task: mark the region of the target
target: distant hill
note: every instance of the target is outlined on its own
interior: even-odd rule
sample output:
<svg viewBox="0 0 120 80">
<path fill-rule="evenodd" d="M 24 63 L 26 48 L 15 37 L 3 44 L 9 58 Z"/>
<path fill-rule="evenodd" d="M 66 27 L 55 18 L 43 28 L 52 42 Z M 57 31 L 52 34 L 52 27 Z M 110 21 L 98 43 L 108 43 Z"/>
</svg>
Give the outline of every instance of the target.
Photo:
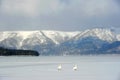
<svg viewBox="0 0 120 80">
<path fill-rule="evenodd" d="M 19 50 L 11 49 L 7 49 L 0 47 L 0 56 L 23 56 L 21 55 L 28 56 L 39 56 L 39 53 L 35 51 L 29 50 Z"/>
<path fill-rule="evenodd" d="M 0 46 L 6 48 L 11 49 L 32 50 L 39 52 L 40 55 L 88 55 L 93 54 L 91 55 L 108 54 L 120 54 L 120 38 L 118 34 L 116 34 L 109 29 L 96 28 L 94 29 L 90 29 L 83 31 L 67 32 L 59 31 L 39 30 L 41 31 L 6 31 L 0 32 Z"/>
</svg>

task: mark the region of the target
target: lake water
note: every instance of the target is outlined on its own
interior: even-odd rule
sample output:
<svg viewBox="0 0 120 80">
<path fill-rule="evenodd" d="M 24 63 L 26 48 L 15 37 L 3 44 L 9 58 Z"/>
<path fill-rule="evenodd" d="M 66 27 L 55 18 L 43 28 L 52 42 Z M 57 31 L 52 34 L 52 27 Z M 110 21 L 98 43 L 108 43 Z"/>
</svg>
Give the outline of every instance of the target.
<svg viewBox="0 0 120 80">
<path fill-rule="evenodd" d="M 23 56 L 17 57 L 0 57 L 0 80 L 120 80 L 120 56 L 116 56 L 114 55 L 112 56 L 52 56 L 46 57 L 48 56 L 32 57 L 21 57 Z M 74 64 L 76 64 L 78 65 L 78 69 L 77 71 L 73 71 L 72 67 L 73 69 Z M 60 71 L 57 70 L 57 67 L 60 63 L 62 66 L 62 70 Z"/>
</svg>

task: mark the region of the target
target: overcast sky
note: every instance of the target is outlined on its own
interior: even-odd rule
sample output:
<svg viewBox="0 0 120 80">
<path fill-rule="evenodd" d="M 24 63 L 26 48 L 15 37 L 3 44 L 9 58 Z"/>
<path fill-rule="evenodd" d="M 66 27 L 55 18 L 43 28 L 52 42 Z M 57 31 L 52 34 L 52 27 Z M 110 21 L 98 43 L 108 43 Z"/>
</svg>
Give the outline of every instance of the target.
<svg viewBox="0 0 120 80">
<path fill-rule="evenodd" d="M 101 27 L 104 28 L 110 28 L 114 29 L 119 30 L 120 24 L 120 0 L 0 0 L 0 30 L 55 30 L 74 31 L 83 30 L 85 29 Z"/>
</svg>

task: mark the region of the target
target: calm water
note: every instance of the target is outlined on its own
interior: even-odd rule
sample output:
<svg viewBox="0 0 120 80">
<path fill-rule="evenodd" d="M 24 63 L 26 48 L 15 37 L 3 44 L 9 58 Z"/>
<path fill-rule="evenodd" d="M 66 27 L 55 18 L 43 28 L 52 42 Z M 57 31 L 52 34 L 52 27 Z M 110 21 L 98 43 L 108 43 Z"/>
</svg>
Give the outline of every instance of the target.
<svg viewBox="0 0 120 80">
<path fill-rule="evenodd" d="M 65 57 L 59 56 L 61 57 L 56 56 L 44 57 L 46 56 L 36 57 L 24 57 L 20 56 L 22 57 L 0 57 L 0 80 L 120 80 L 120 56 L 63 56 Z M 72 69 L 74 65 L 75 64 L 79 65 L 78 66 L 78 70 L 77 71 L 73 71 Z M 62 70 L 60 71 L 57 70 L 57 66 L 60 64 L 62 64 Z"/>
</svg>

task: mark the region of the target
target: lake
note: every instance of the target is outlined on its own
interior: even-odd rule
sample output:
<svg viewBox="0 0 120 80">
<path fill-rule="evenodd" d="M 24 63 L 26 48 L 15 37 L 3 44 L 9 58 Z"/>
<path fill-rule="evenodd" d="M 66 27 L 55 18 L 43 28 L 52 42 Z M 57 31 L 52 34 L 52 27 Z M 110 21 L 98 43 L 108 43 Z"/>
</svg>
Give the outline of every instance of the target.
<svg viewBox="0 0 120 80">
<path fill-rule="evenodd" d="M 102 56 L 48 56 L 30 57 L 31 56 L 26 57 L 22 56 L 18 57 L 17 56 L 9 57 L 5 57 L 1 56 L 0 59 L 0 80 L 120 80 L 120 56 L 116 55 L 108 55 L 104 56 L 100 55 Z M 57 68 L 60 63 L 62 65 L 62 69 L 59 71 L 58 72 Z M 75 72 L 73 69 L 72 69 L 75 64 L 77 64 L 78 68 Z"/>
</svg>

